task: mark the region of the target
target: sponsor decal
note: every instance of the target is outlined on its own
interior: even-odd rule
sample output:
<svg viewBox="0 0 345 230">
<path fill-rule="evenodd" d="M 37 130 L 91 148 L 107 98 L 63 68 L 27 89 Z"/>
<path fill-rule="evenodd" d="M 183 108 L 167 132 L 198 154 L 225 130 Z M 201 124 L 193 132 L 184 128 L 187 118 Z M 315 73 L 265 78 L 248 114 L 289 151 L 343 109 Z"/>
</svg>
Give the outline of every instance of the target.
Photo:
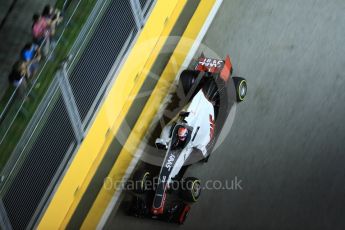
<svg viewBox="0 0 345 230">
<path fill-rule="evenodd" d="M 171 169 L 173 165 L 174 159 L 175 161 L 175 156 L 172 154 L 170 154 L 168 159 L 165 165 L 165 167 L 169 170 L 167 171 L 171 171 Z"/>
<path fill-rule="evenodd" d="M 214 59 L 210 58 L 200 58 L 199 62 L 199 66 L 200 65 L 207 67 L 221 68 L 224 62 L 221 60 Z"/>
</svg>

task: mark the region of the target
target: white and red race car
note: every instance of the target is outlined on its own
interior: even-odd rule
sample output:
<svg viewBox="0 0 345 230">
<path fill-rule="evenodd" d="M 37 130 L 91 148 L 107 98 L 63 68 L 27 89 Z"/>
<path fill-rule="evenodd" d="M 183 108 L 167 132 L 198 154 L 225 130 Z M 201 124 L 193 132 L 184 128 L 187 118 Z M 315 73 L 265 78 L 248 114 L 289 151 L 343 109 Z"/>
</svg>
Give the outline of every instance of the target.
<svg viewBox="0 0 345 230">
<path fill-rule="evenodd" d="M 156 148 L 166 151 L 163 162 L 159 169 L 153 170 L 152 167 L 140 167 L 133 175 L 132 180 L 135 184 L 133 200 L 130 206 L 130 214 L 136 216 L 143 216 L 182 224 L 185 220 L 187 214 L 190 209 L 191 203 L 196 202 L 200 195 L 201 189 L 201 184 L 199 179 L 192 177 L 182 179 L 188 165 L 186 162 L 190 159 L 192 155 L 199 155 L 201 162 L 207 162 L 218 136 L 230 110 L 233 105 L 243 100 L 247 92 L 247 85 L 245 79 L 238 77 L 232 77 L 232 64 L 229 56 L 224 60 L 206 58 L 202 55 L 193 69 L 189 70 L 184 70 L 181 74 L 179 80 L 178 91 L 180 100 L 184 101 L 184 105 L 180 111 L 162 130 L 160 137 L 155 140 Z M 147 188 L 147 182 L 152 181 L 155 175 L 158 179 L 152 188 Z M 180 185 L 178 191 L 171 191 L 173 182 Z"/>
</svg>

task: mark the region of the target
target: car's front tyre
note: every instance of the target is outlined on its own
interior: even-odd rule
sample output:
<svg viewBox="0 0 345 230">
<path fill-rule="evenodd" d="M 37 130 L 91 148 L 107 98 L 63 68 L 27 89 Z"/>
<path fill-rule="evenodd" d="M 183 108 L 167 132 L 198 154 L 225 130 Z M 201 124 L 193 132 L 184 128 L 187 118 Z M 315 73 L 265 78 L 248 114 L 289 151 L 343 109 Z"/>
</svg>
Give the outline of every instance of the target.
<svg viewBox="0 0 345 230">
<path fill-rule="evenodd" d="M 151 173 L 149 171 L 143 170 L 138 170 L 133 174 L 132 178 L 130 186 L 131 186 L 133 192 L 137 194 L 141 194 L 145 193 L 148 189 L 148 182 L 149 182 L 151 177 Z"/>
</svg>

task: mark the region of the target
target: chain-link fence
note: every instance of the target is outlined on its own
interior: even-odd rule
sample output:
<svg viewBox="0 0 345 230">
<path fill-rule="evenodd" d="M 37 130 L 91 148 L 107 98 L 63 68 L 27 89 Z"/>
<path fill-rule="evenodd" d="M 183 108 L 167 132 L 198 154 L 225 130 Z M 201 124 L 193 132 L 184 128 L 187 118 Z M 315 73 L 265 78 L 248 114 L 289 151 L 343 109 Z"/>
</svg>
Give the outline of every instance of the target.
<svg viewBox="0 0 345 230">
<path fill-rule="evenodd" d="M 124 1 L 110 0 L 105 0 L 97 2 L 89 18 L 71 50 L 68 60 L 62 64 L 61 69 L 57 72 L 44 97 L 7 163 L 1 173 L 0 202 L 0 223 L 2 229 L 30 229 L 35 227 L 53 195 L 54 191 L 72 158 L 82 141 L 86 130 L 104 96 L 108 86 L 119 67 L 119 63 L 123 60 L 130 49 L 144 24 L 154 3 L 154 0 L 128 0 Z"/>
</svg>

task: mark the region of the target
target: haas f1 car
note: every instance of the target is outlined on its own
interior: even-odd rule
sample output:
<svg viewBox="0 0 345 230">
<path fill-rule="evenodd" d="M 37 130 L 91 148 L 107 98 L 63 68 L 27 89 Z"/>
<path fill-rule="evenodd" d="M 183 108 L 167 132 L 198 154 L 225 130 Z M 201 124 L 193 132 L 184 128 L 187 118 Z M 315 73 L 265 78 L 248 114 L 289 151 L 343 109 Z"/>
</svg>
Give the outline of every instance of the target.
<svg viewBox="0 0 345 230">
<path fill-rule="evenodd" d="M 155 144 L 157 148 L 165 151 L 165 155 L 162 165 L 155 170 L 147 166 L 137 169 L 130 180 L 134 183 L 131 205 L 130 203 L 129 214 L 139 217 L 145 217 L 183 224 L 190 209 L 192 204 L 198 200 L 202 189 L 200 180 L 194 177 L 183 178 L 189 165 L 186 163 L 191 156 L 197 154 L 202 158 L 197 162 L 207 162 L 214 146 L 231 108 L 234 104 L 243 101 L 247 91 L 246 79 L 232 76 L 232 65 L 229 55 L 223 60 L 206 58 L 202 55 L 193 69 L 184 70 L 180 75 L 177 89 L 177 93 L 180 94 L 179 99 L 184 102 L 182 108 L 179 112 L 162 130 L 160 137 L 156 139 Z M 154 184 L 153 180 L 154 177 L 159 179 Z M 147 184 L 155 185 L 151 187 Z"/>
</svg>

